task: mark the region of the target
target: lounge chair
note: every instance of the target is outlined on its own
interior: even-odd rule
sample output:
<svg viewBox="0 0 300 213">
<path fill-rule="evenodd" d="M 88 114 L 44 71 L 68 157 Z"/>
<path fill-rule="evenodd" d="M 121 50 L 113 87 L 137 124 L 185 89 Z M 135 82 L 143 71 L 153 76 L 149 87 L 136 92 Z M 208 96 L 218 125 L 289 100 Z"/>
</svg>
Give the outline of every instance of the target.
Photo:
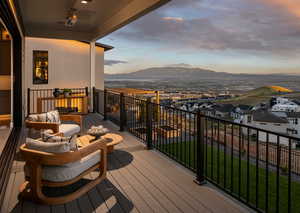
<svg viewBox="0 0 300 213">
<path fill-rule="evenodd" d="M 74 151 L 70 151 L 70 148 L 67 143 L 51 143 L 41 142 L 28 138 L 26 143 L 20 147 L 20 152 L 26 162 L 24 170 L 25 172 L 25 182 L 20 186 L 21 197 L 45 204 L 51 205 L 67 203 L 79 197 L 90 190 L 104 179 L 106 178 L 107 162 L 107 149 L 105 141 L 100 139 L 80 149 Z M 96 179 L 92 180 L 77 190 L 66 195 L 55 197 L 45 195 L 42 189 L 44 186 L 51 187 L 63 187 L 75 183 L 98 168 L 99 170 L 99 175 Z M 49 150 L 50 152 L 42 151 L 44 150 Z"/>
<path fill-rule="evenodd" d="M 36 130 L 49 129 L 53 130 L 54 133 L 63 133 L 63 135 L 67 137 L 76 134 L 80 132 L 82 127 L 82 116 L 73 114 L 67 115 L 60 115 L 57 111 L 53 111 L 51 112 L 40 114 L 35 114 L 29 115 L 25 121 L 25 124 L 27 128 Z M 76 123 L 78 124 L 69 124 L 61 123 L 61 121 L 72 121 Z M 47 119 L 50 118 L 52 119 Z"/>
</svg>

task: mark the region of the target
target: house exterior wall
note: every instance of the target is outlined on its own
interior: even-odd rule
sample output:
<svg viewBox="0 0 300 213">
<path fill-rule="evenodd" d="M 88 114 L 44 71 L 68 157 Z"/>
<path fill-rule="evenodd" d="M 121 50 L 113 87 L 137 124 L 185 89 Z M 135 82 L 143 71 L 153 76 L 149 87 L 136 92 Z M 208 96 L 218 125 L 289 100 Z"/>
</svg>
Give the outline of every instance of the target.
<svg viewBox="0 0 300 213">
<path fill-rule="evenodd" d="M 89 44 L 71 40 L 49 39 L 27 37 L 25 40 L 25 71 L 26 87 L 29 88 L 39 89 L 54 88 L 75 88 L 90 87 L 91 83 L 90 64 L 90 48 Z M 33 72 L 33 50 L 48 50 L 48 71 L 49 75 L 48 84 L 35 85 L 32 78 Z M 102 78 L 96 80 L 96 86 L 102 88 L 104 83 L 103 77 L 104 55 L 104 49 L 100 47 L 96 47 L 96 72 L 97 78 Z"/>
<path fill-rule="evenodd" d="M 261 129 L 273 132 L 277 132 L 279 133 L 286 134 L 287 128 L 289 128 L 289 124 L 287 123 L 276 123 L 262 122 L 258 122 L 251 120 L 251 123 L 247 122 L 247 116 L 245 116 L 243 122 L 247 125 Z M 259 131 L 259 141 L 263 142 L 267 142 L 268 141 L 271 143 L 277 144 L 277 135 L 271 134 L 270 133 L 267 137 L 267 133 L 263 132 L 264 131 Z M 284 137 L 280 137 L 279 140 L 281 145 L 288 146 L 289 142 L 288 138 Z M 244 134 L 247 134 L 247 130 L 246 127 L 243 131 Z M 251 134 L 256 134 L 256 131 L 252 131 Z M 291 146 L 294 148 L 295 147 L 295 143 Z"/>
<path fill-rule="evenodd" d="M 277 104 L 272 107 L 272 111 L 287 112 L 298 112 L 300 111 L 300 107 L 294 103 L 286 103 L 284 104 Z"/>
<path fill-rule="evenodd" d="M 99 48 L 96 48 L 96 53 L 95 70 L 95 87 L 98 89 L 104 90 L 104 50 L 105 49 L 97 47 Z"/>
<path fill-rule="evenodd" d="M 24 112 L 27 112 L 27 88 L 36 89 L 68 88 L 78 88 L 91 87 L 92 82 L 91 79 L 95 79 L 95 86 L 100 89 L 104 89 L 104 48 L 96 46 L 95 69 L 94 76 L 91 76 L 90 44 L 72 40 L 51 39 L 27 37 L 25 38 L 24 55 L 24 84 L 23 88 L 24 94 L 23 105 Z M 48 84 L 38 84 L 40 85 L 33 84 L 33 50 L 48 50 Z"/>
</svg>

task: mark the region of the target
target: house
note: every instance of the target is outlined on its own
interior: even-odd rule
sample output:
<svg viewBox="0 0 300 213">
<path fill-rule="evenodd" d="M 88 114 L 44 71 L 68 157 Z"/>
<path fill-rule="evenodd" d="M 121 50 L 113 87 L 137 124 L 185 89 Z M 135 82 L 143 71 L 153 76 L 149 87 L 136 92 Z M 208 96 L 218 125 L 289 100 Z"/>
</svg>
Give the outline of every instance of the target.
<svg viewBox="0 0 300 213">
<path fill-rule="evenodd" d="M 260 110 L 256 110 L 249 114 L 243 117 L 243 119 L 242 123 L 253 127 L 271 132 L 277 132 L 285 135 L 289 135 L 290 124 L 289 120 L 285 117 L 280 116 L 270 111 L 266 110 L 258 109 Z M 259 131 L 259 138 L 258 136 L 259 141 L 266 142 L 277 143 L 278 137 L 274 134 L 267 134 L 267 133 L 263 131 Z M 285 138 L 281 138 L 279 142 L 283 145 L 288 146 L 289 141 Z M 256 135 L 256 131 L 254 130 L 250 133 Z M 248 132 L 244 132 L 245 135 Z M 293 147 L 295 147 L 295 144 L 293 144 Z"/>
<path fill-rule="evenodd" d="M 219 105 L 215 105 L 213 108 L 215 111 L 215 116 L 223 118 L 229 118 L 233 109 L 234 109 L 234 106 L 231 104 L 217 104 Z"/>
<path fill-rule="evenodd" d="M 300 112 L 286 112 L 286 116 L 289 122 L 289 128 L 287 129 L 287 133 L 290 135 L 296 136 L 296 137 L 300 138 Z"/>
<path fill-rule="evenodd" d="M 240 104 L 236 106 L 232 109 L 231 116 L 234 120 L 236 122 L 240 123 L 240 122 L 242 119 L 243 115 L 247 114 L 251 111 L 253 107 L 249 105 L 246 105 Z"/>
<path fill-rule="evenodd" d="M 296 103 L 292 101 L 291 101 L 287 98 L 279 97 L 275 97 L 277 98 L 272 98 L 270 101 L 270 106 L 272 111 L 277 112 L 275 111 L 288 112 L 299 112 L 300 110 L 300 106 Z"/>
</svg>

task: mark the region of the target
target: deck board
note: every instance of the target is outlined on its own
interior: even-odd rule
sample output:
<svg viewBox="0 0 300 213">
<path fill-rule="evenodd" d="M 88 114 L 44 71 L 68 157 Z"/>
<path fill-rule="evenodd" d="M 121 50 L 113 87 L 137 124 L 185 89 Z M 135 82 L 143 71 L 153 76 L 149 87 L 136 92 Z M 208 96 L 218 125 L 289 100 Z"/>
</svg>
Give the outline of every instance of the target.
<svg viewBox="0 0 300 213">
<path fill-rule="evenodd" d="M 9 128 L 5 128 L 2 126 L 0 126 L 0 155 L 3 150 L 6 144 L 6 142 L 9 136 L 11 129 Z"/>
<path fill-rule="evenodd" d="M 177 165 L 177 164 L 155 151 L 150 151 L 146 150 L 144 144 L 127 132 L 119 132 L 118 127 L 109 122 L 104 122 L 100 116 L 92 114 L 85 117 L 83 132 L 93 125 L 103 125 L 109 128 L 113 132 L 120 134 L 124 137 L 124 142 L 118 145 L 114 153 L 108 156 L 108 167 L 107 178 L 90 191 L 78 199 L 63 205 L 50 206 L 38 204 L 28 201 L 18 201 L 18 192 L 19 186 L 24 180 L 23 163 L 18 156 L 14 163 L 7 190 L 4 206 L 1 213 L 12 212 L 34 212 L 39 213 L 62 212 L 70 213 L 89 212 L 176 212 L 248 212 L 249 210 L 226 197 L 214 188 L 210 186 L 197 186 L 193 181 L 194 177 L 191 173 Z M 25 130 L 20 142 L 23 143 L 27 133 Z M 91 173 L 88 178 L 94 178 L 98 173 Z"/>
</svg>

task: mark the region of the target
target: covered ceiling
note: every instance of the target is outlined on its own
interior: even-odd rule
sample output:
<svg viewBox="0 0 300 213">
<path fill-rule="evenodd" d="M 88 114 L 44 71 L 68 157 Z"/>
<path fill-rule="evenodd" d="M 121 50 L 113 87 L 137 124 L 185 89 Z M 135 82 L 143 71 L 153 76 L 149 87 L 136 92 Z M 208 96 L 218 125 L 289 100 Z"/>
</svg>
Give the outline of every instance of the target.
<svg viewBox="0 0 300 213">
<path fill-rule="evenodd" d="M 15 0 L 15 6 L 19 17 L 22 23 L 26 36 L 52 38 L 70 39 L 74 40 L 93 41 L 98 39 L 116 30 L 141 16 L 146 14 L 171 0 L 95 0 L 89 1 L 85 5 L 82 0 Z M 77 23 L 70 27 L 65 25 L 66 19 L 71 13 L 72 10 L 77 17 Z"/>
</svg>

